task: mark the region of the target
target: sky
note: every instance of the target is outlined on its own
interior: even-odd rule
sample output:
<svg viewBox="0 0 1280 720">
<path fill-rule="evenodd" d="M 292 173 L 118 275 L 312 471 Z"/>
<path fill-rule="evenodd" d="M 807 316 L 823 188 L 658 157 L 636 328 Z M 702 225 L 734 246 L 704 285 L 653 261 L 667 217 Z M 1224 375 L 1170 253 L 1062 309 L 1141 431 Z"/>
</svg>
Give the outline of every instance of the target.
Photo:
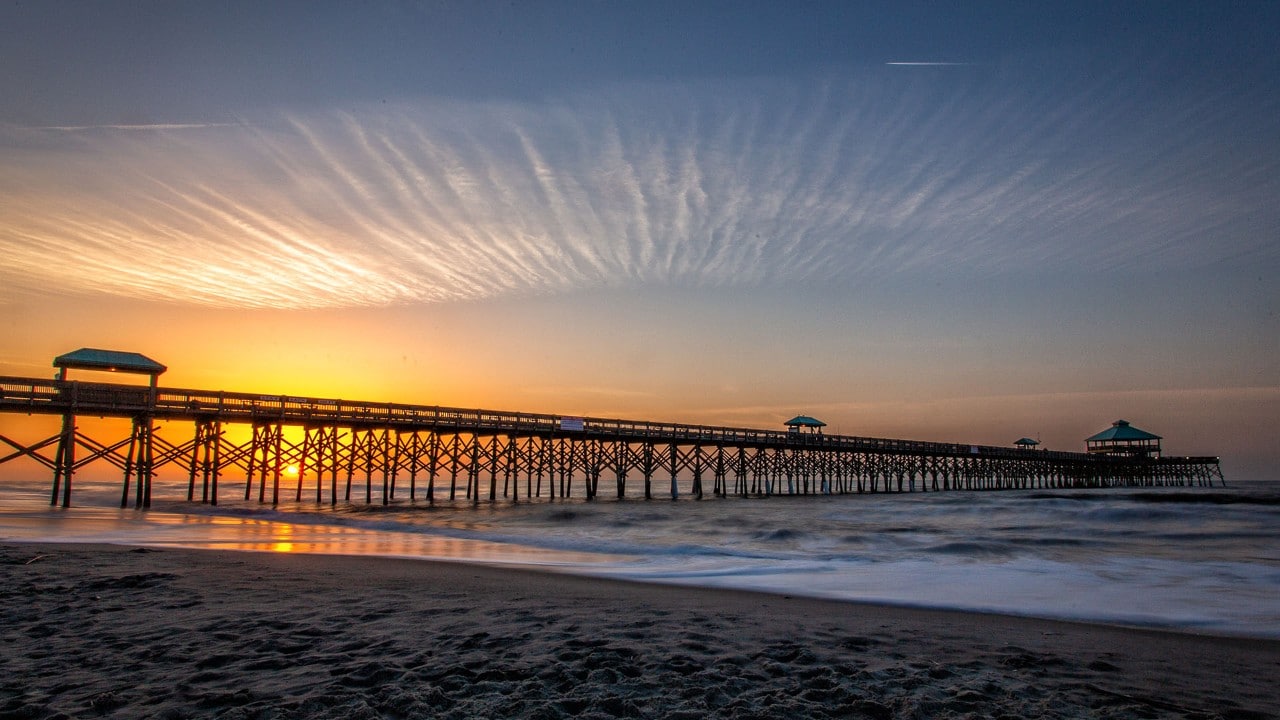
<svg viewBox="0 0 1280 720">
<path fill-rule="evenodd" d="M 53 356 L 84 346 L 141 352 L 169 366 L 162 385 L 770 428 L 804 412 L 844 434 L 1006 445 L 1025 435 L 1067 451 L 1120 417 L 1164 437 L 1167 454 L 1221 455 L 1228 479 L 1275 479 L 1280 461 L 1280 63 L 1274 50 L 1280 3 L 1250 3 L 277 2 L 15 2 L 0 11 L 0 374 L 49 378 Z"/>
</svg>

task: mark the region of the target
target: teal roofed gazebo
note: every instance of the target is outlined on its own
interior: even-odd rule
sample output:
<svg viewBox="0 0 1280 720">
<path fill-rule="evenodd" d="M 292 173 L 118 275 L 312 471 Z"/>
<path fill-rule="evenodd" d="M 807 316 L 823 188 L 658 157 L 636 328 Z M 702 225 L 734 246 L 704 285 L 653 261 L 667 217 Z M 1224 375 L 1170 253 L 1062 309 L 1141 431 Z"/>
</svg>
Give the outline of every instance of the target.
<svg viewBox="0 0 1280 720">
<path fill-rule="evenodd" d="M 798 433 L 800 432 L 817 433 L 821 433 L 821 428 L 826 426 L 826 423 L 807 415 L 799 415 L 783 423 L 788 427 L 790 432 Z"/>
<path fill-rule="evenodd" d="M 1088 453 L 1133 457 L 1159 458 L 1161 453 L 1160 436 L 1148 432 L 1134 427 L 1126 420 L 1117 420 L 1109 428 L 1086 439 L 1086 449 Z"/>
<path fill-rule="evenodd" d="M 166 366 L 140 353 L 89 348 L 82 348 L 59 356 L 54 359 L 53 366 L 60 369 L 59 380 L 66 380 L 67 371 L 71 369 L 131 373 L 149 376 L 150 383 L 154 388 L 158 376 L 167 370 Z"/>
</svg>

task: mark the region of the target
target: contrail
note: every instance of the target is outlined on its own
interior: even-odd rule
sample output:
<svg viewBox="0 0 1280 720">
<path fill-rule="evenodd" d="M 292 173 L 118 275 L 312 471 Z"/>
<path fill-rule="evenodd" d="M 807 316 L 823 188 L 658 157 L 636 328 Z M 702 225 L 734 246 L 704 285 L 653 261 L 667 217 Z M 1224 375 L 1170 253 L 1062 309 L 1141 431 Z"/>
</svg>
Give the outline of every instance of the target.
<svg viewBox="0 0 1280 720">
<path fill-rule="evenodd" d="M 150 131 L 211 128 L 236 126 L 232 123 L 163 123 L 161 124 L 114 124 L 71 126 L 38 126 L 31 129 L 70 132 L 94 130 Z"/>
</svg>

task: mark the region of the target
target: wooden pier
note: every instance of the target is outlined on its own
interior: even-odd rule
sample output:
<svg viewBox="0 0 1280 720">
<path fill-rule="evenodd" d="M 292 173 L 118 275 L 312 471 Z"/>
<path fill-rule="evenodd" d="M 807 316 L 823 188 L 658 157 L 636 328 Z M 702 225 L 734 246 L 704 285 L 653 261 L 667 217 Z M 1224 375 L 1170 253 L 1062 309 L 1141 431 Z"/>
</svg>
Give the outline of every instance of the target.
<svg viewBox="0 0 1280 720">
<path fill-rule="evenodd" d="M 107 462 L 123 472 L 121 506 L 150 507 L 153 476 L 163 466 L 179 466 L 188 477 L 187 500 L 216 504 L 231 480 L 237 495 L 275 505 L 283 500 L 326 502 L 388 503 L 394 500 L 518 502 L 538 498 L 599 497 L 602 492 L 622 498 L 798 495 L 1000 489 L 1210 485 L 1224 480 L 1216 457 L 1115 457 L 1097 454 L 736 428 L 183 389 L 0 376 L 0 412 L 62 416 L 62 430 L 50 437 L 26 443 L 0 435 L 0 441 L 12 449 L 0 463 L 29 457 L 53 472 L 51 503 L 70 506 L 74 474 L 90 462 Z M 123 418 L 132 422 L 128 437 L 105 441 L 91 438 L 77 426 L 77 417 Z M 191 428 L 181 440 L 170 440 L 157 432 L 157 422 Z M 226 437 L 233 425 L 249 438 L 241 444 Z"/>
</svg>

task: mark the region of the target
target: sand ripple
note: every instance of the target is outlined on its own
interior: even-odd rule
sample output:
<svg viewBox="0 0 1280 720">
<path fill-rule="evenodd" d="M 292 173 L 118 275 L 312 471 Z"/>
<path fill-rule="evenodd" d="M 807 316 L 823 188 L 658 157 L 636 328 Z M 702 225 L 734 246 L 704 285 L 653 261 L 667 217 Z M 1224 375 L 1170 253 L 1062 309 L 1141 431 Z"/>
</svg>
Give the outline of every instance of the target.
<svg viewBox="0 0 1280 720">
<path fill-rule="evenodd" d="M 954 613 L 926 612 L 744 593 L 649 586 L 470 566 L 369 559 L 57 546 L 0 545 L 3 656 L 0 660 L 0 718 L 136 717 L 301 718 L 798 718 L 1004 717 L 1199 718 L 1265 718 L 1280 706 L 1280 691 L 1270 681 L 1280 668 L 1280 643 L 1194 636 Z"/>
</svg>

